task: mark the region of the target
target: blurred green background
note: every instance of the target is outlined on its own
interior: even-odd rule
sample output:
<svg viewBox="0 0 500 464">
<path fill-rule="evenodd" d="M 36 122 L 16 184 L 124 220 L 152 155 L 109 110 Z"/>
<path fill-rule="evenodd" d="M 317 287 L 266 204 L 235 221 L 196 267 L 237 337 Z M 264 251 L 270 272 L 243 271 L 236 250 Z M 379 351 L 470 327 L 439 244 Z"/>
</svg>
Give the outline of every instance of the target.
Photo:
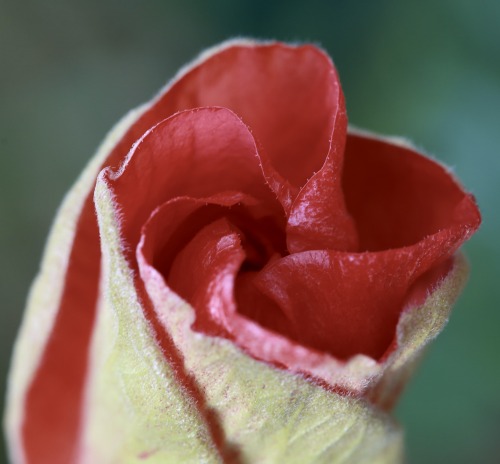
<svg viewBox="0 0 500 464">
<path fill-rule="evenodd" d="M 0 0 L 0 291 L 2 302 L 0 333 L 0 362 L 2 397 L 11 348 L 20 320 L 27 290 L 37 270 L 48 229 L 61 199 L 111 126 L 127 110 L 148 99 L 184 64 L 205 47 L 230 37 L 241 36 L 317 42 L 330 52 L 340 72 L 351 123 L 382 133 L 404 135 L 454 168 L 461 181 L 476 195 L 485 219 L 481 230 L 465 248 L 472 265 L 471 279 L 444 334 L 435 342 L 396 412 L 399 419 L 405 426 L 409 463 L 492 463 L 500 461 L 500 335 L 500 223 L 500 1 L 433 0 L 409 1 L 296 1 L 228 0 L 70 1 Z"/>
</svg>

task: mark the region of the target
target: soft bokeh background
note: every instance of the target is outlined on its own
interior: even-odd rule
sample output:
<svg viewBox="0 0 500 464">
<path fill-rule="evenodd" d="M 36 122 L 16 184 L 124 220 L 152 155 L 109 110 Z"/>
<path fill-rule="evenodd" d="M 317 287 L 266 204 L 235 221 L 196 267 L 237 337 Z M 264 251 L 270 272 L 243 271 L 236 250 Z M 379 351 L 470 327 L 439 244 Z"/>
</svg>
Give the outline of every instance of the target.
<svg viewBox="0 0 500 464">
<path fill-rule="evenodd" d="M 452 167 L 466 186 L 476 195 L 484 216 L 483 228 L 465 248 L 472 264 L 472 276 L 445 332 L 433 346 L 396 412 L 406 428 L 409 463 L 495 463 L 500 457 L 500 338 L 500 241 L 497 237 L 500 227 L 500 4 L 497 0 L 346 1 L 305 1 L 221 0 L 75 1 L 0 0 L 0 292 L 1 296 L 0 355 L 2 397 L 12 344 L 20 321 L 28 287 L 37 270 L 46 235 L 60 201 L 109 128 L 124 112 L 151 97 L 175 71 L 203 48 L 230 37 L 241 36 L 318 42 L 330 52 L 341 74 L 351 123 L 383 133 L 405 135 Z"/>
</svg>

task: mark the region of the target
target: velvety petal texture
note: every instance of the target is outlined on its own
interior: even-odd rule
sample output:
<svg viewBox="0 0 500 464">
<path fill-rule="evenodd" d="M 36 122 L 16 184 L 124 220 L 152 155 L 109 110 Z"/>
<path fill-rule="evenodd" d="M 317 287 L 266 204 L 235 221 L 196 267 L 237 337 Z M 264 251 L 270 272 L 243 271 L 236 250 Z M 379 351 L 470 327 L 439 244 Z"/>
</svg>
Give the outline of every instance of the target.
<svg viewBox="0 0 500 464">
<path fill-rule="evenodd" d="M 417 152 L 408 143 L 347 129 L 347 117 L 339 78 L 328 56 L 315 46 L 232 41 L 210 50 L 183 71 L 151 102 L 126 116 L 113 130 L 65 200 L 53 227 L 40 273 L 32 289 L 24 322 L 17 342 L 10 380 L 6 423 L 11 456 L 15 463 L 52 463 L 181 462 L 394 463 L 403 461 L 401 432 L 387 412 L 393 406 L 427 343 L 443 328 L 468 272 L 458 248 L 481 224 L 475 201 L 443 166 Z"/>
</svg>

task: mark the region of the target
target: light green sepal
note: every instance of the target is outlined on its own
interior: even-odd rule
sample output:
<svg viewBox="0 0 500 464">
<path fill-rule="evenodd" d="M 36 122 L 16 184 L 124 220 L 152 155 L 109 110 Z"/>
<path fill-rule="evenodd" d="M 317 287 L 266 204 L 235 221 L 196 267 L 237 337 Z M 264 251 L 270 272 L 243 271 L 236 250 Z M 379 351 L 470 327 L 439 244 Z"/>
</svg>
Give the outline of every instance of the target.
<svg viewBox="0 0 500 464">
<path fill-rule="evenodd" d="M 133 283 L 133 276 L 123 256 L 119 235 L 119 225 L 112 200 L 103 182 L 99 180 L 96 189 L 96 204 L 102 247 L 103 261 L 101 295 L 92 343 L 91 366 L 88 379 L 81 453 L 83 463 L 94 464 L 128 463 L 143 462 L 158 464 L 189 462 L 210 463 L 220 462 L 220 457 L 213 443 L 208 429 L 192 400 L 183 392 L 169 364 L 162 353 L 147 322 Z"/>
</svg>

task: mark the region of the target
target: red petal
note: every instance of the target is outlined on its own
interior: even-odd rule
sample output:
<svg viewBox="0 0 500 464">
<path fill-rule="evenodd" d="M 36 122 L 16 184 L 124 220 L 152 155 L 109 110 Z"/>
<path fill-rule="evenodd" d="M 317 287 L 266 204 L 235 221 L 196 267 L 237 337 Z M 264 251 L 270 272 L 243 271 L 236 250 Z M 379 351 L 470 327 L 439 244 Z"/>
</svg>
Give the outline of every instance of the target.
<svg viewBox="0 0 500 464">
<path fill-rule="evenodd" d="M 479 225 L 480 217 L 473 198 L 466 194 L 443 167 L 408 148 L 367 137 L 351 135 L 348 143 L 344 181 L 347 205 L 357 223 L 363 249 L 386 250 L 376 253 L 346 253 L 330 250 L 294 254 L 273 263 L 262 271 L 257 280 L 259 288 L 276 302 L 293 323 L 294 329 L 288 336 L 298 333 L 297 341 L 311 347 L 345 359 L 357 353 L 364 353 L 376 359 L 382 356 L 392 341 L 405 297 L 416 280 L 451 256 Z"/>
<path fill-rule="evenodd" d="M 339 359 L 346 359 L 361 352 L 377 360 L 383 355 L 394 338 L 395 328 L 407 294 L 412 284 L 423 274 L 441 261 L 444 256 L 450 256 L 456 248 L 456 244 L 451 245 L 446 233 L 416 247 L 377 253 L 345 253 L 328 250 L 303 252 L 288 256 L 274 263 L 260 273 L 257 284 L 261 291 L 273 299 L 292 322 L 297 341 L 306 346 L 331 354 Z M 453 243 L 459 238 L 454 237 Z"/>
<path fill-rule="evenodd" d="M 244 260 L 267 259 L 267 253 L 275 249 L 271 242 L 269 251 L 254 249 L 253 244 L 259 240 L 252 236 L 252 229 L 268 223 L 269 216 L 264 214 L 261 207 L 249 196 L 226 192 L 215 196 L 199 199 L 180 197 L 166 203 L 156 210 L 143 228 L 140 250 L 145 259 L 164 275 L 170 288 L 192 304 L 197 309 L 196 329 L 208 334 L 232 337 L 229 320 L 233 317 L 236 311 L 236 305 L 233 293 L 234 281 Z M 282 240 L 279 229 L 274 230 L 276 235 L 272 236 L 273 229 L 269 227 L 270 240 L 276 243 Z M 258 295 L 250 294 L 247 290 L 247 295 L 254 301 Z M 261 293 L 256 289 L 252 289 L 254 293 Z M 260 250 L 265 256 L 258 256 Z M 223 297 L 219 295 L 221 291 L 225 292 Z M 242 242 L 250 242 L 246 247 Z M 252 252 L 257 252 L 257 256 L 252 256 Z M 221 278 L 225 282 L 222 289 Z M 248 308 L 249 300 L 245 301 Z"/>
<path fill-rule="evenodd" d="M 169 287 L 186 300 L 197 309 L 197 316 L 194 326 L 206 333 L 225 336 L 231 338 L 229 325 L 227 319 L 235 309 L 233 294 L 234 280 L 239 268 L 245 257 L 237 231 L 226 219 L 222 218 L 211 223 L 201 229 L 185 248 L 180 251 L 173 262 L 169 275 L 168 281 Z"/>
<path fill-rule="evenodd" d="M 397 225 L 405 224 L 406 204 L 413 205 L 412 199 L 417 199 L 427 209 L 419 215 L 420 236 L 410 236 L 416 241 L 408 244 L 400 239 L 404 231 L 390 229 L 388 237 L 374 233 L 389 249 L 382 252 L 348 253 L 334 250 L 303 252 L 276 259 L 260 272 L 243 272 L 236 278 L 235 263 L 228 258 L 232 270 L 239 315 L 234 314 L 234 298 L 219 299 L 216 305 L 208 304 L 209 296 L 202 297 L 199 292 L 195 298 L 192 291 L 182 290 L 180 294 L 197 307 L 199 319 L 195 326 L 205 333 L 222 334 L 243 343 L 243 347 L 259 358 L 274 362 L 294 363 L 293 354 L 279 360 L 268 358 L 270 343 L 282 343 L 267 331 L 256 331 L 253 322 L 240 316 L 251 318 L 262 326 L 310 348 L 343 359 L 362 352 L 376 359 L 381 358 L 393 340 L 398 319 L 409 291 L 418 283 L 420 293 L 426 293 L 435 282 L 422 277 L 449 257 L 480 223 L 474 200 L 463 191 L 442 167 L 407 148 L 359 136 L 350 136 L 365 149 L 352 150 L 358 146 L 350 144 L 349 169 L 344 180 L 348 199 L 363 232 L 370 235 L 363 227 L 380 227 L 377 222 L 362 222 L 372 198 L 394 211 L 401 201 Z M 166 243 L 165 249 L 178 250 L 185 247 L 190 265 L 194 265 L 197 249 L 204 257 L 206 250 L 200 240 L 205 234 L 196 237 L 196 245 Z M 172 259 L 157 250 L 152 252 L 157 266 L 166 276 Z M 203 223 L 190 222 L 191 231 L 181 227 L 183 237 L 193 237 L 193 232 L 208 223 L 206 217 Z M 356 195 L 361 186 L 369 192 L 374 189 L 383 193 L 380 198 L 374 193 L 364 202 Z M 192 285 L 188 278 L 183 284 L 181 276 L 190 274 L 177 272 L 173 289 Z M 171 219 L 168 228 L 178 224 L 175 213 L 163 211 L 164 220 Z M 208 269 L 203 269 L 204 290 L 211 289 Z M 215 286 L 224 263 L 218 260 L 219 271 L 212 267 Z M 221 319 L 215 314 L 225 314 L 223 326 L 216 327 Z M 240 227 L 244 236 L 249 222 Z M 212 322 L 207 323 L 205 315 L 210 313 Z M 377 183 L 384 181 L 383 188 Z M 257 309 L 251 305 L 263 306 Z"/>
<path fill-rule="evenodd" d="M 260 166 L 253 138 L 248 129 L 235 114 L 225 108 L 202 108 L 179 113 L 159 123 L 143 137 L 131 153 L 127 162 L 116 175 L 109 171 L 108 175 L 114 192 L 123 212 L 123 233 L 129 246 L 135 247 L 138 242 L 141 228 L 153 210 L 163 203 L 178 196 L 207 197 L 216 193 L 226 191 L 236 191 L 246 193 L 268 205 L 272 211 L 280 211 L 280 207 L 265 181 Z"/>
<path fill-rule="evenodd" d="M 263 166 L 271 186 L 286 207 L 290 206 L 298 191 L 314 173 L 321 168 L 328 152 L 334 123 L 339 108 L 338 103 L 341 90 L 337 75 L 328 56 L 316 48 L 308 45 L 297 47 L 274 43 L 260 46 L 231 46 L 206 59 L 201 66 L 195 67 L 178 81 L 169 93 L 161 110 L 171 113 L 184 109 L 208 106 L 220 106 L 229 108 L 239 115 L 252 130 L 261 147 Z"/>
<path fill-rule="evenodd" d="M 339 87 L 337 112 L 332 134 L 330 151 L 324 165 L 319 172 L 315 173 L 300 192 L 294 202 L 289 215 L 287 227 L 287 242 L 288 250 L 292 253 L 313 249 L 319 249 L 356 250 L 358 245 L 356 226 L 347 210 L 342 189 L 342 180 L 343 160 L 346 136 L 347 120 L 342 92 Z"/>
<path fill-rule="evenodd" d="M 471 228 L 469 233 L 460 239 L 466 241 L 480 223 L 480 216 L 473 198 L 465 192 L 445 167 L 421 155 L 409 147 L 368 136 L 357 134 L 350 134 L 347 141 L 343 179 L 344 190 L 347 206 L 356 223 L 359 236 L 361 250 L 384 250 L 413 245 L 428 235 L 433 234 L 442 229 L 462 226 Z"/>
<path fill-rule="evenodd" d="M 310 174 L 321 167 L 327 154 L 333 119 L 335 115 L 339 85 L 328 57 L 316 48 L 311 46 L 293 47 L 281 44 L 273 44 L 268 46 L 252 47 L 230 47 L 213 56 L 178 82 L 171 91 L 170 104 L 178 109 L 208 106 L 222 106 L 230 109 L 241 116 L 265 149 L 274 168 L 293 185 L 299 187 L 304 184 Z"/>
</svg>

